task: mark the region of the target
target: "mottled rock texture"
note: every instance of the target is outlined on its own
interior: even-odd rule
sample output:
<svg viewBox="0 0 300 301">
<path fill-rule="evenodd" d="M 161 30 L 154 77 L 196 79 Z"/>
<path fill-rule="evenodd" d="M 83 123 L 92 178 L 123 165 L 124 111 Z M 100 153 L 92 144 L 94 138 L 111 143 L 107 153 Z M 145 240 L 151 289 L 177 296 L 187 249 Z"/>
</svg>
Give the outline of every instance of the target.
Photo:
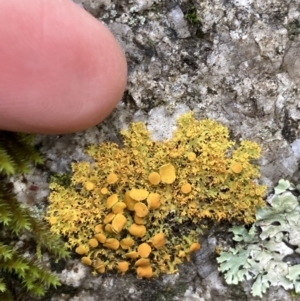
<svg viewBox="0 0 300 301">
<path fill-rule="evenodd" d="M 34 180 L 34 185 L 45 187 L 49 173 L 70 171 L 70 162 L 87 159 L 82 150 L 87 145 L 108 139 L 120 143 L 119 131 L 133 121 L 144 121 L 156 139 L 168 137 L 175 123 L 175 117 L 186 111 L 193 110 L 197 118 L 212 118 L 229 127 L 233 140 L 247 139 L 257 141 L 262 147 L 261 169 L 262 181 L 271 190 L 279 179 L 284 178 L 294 181 L 299 180 L 300 138 L 300 53 L 300 5 L 298 0 L 184 0 L 180 1 L 146 0 L 76 0 L 76 2 L 98 19 L 106 23 L 120 43 L 126 55 L 128 63 L 128 85 L 122 101 L 109 118 L 101 124 L 84 132 L 71 135 L 52 137 L 40 137 L 41 148 L 46 158 L 46 171 L 36 171 L 29 179 L 28 188 Z M 82 266 L 76 257 L 65 265 L 55 265 L 56 269 L 61 275 L 63 285 L 59 290 L 50 292 L 43 300 L 52 301 L 105 301 L 161 301 L 165 300 L 196 301 L 251 301 L 258 300 L 250 296 L 250 284 L 228 287 L 218 272 L 215 257 L 215 247 L 230 244 L 230 237 L 227 233 L 228 225 L 222 225 L 210 229 L 206 236 L 199 238 L 203 248 L 194 256 L 194 260 L 180 267 L 180 274 L 167 276 L 154 280 L 138 280 L 134 275 L 128 274 L 123 277 L 109 273 L 101 276 L 93 277 L 88 269 Z M 269 290 L 263 300 L 281 301 L 300 300 L 278 286 Z M 42 193 L 30 191 L 30 196 L 37 193 L 41 208 L 41 201 L 46 199 Z"/>
</svg>

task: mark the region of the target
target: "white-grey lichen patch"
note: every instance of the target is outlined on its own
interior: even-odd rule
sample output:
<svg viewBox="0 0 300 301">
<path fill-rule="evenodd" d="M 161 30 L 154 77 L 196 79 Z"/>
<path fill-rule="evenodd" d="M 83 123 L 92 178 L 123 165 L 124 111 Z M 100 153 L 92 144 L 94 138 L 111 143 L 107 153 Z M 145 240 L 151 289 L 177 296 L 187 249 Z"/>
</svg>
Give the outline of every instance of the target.
<svg viewBox="0 0 300 301">
<path fill-rule="evenodd" d="M 179 104 L 171 110 L 167 111 L 165 107 L 158 107 L 151 110 L 148 114 L 147 128 L 151 134 L 151 138 L 157 141 L 161 141 L 166 140 L 171 138 L 173 132 L 176 127 L 176 119 L 183 114 L 189 111 L 189 108 L 183 104 Z"/>
<path fill-rule="evenodd" d="M 182 11 L 179 6 L 177 6 L 171 10 L 168 14 L 168 18 L 171 24 L 171 26 L 176 32 L 179 38 L 186 38 L 190 37 L 190 33 L 188 27 L 187 20 L 186 20 Z"/>
<path fill-rule="evenodd" d="M 275 194 L 268 201 L 268 207 L 257 210 L 256 217 L 256 221 L 248 231 L 242 226 L 236 226 L 229 229 L 234 235 L 233 239 L 237 242 L 236 248 L 231 248 L 227 251 L 221 253 L 217 260 L 220 265 L 219 270 L 224 273 L 227 284 L 237 284 L 241 281 L 253 279 L 254 281 L 251 290 L 251 295 L 261 297 L 267 290 L 271 286 L 280 286 L 287 290 L 295 290 L 296 294 L 300 292 L 300 221 L 299 216 L 300 210 L 299 199 L 295 195 L 299 195 L 299 190 L 300 186 L 295 187 L 285 180 L 280 180 L 278 185 L 275 189 Z"/>
<path fill-rule="evenodd" d="M 83 284 L 83 283 L 90 273 L 90 271 L 88 267 L 83 265 L 78 261 L 73 262 L 73 263 L 72 267 L 64 269 L 60 274 L 59 276 L 61 283 L 75 288 L 78 287 Z"/>
</svg>

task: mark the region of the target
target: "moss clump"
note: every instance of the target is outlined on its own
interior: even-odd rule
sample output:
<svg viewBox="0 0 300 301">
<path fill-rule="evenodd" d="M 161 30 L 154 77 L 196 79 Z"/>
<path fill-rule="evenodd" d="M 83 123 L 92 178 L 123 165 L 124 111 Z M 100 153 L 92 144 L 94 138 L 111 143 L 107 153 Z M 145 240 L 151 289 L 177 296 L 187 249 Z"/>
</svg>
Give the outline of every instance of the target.
<svg viewBox="0 0 300 301">
<path fill-rule="evenodd" d="M 56 287 L 59 283 L 57 277 L 44 268 L 41 263 L 42 249 L 46 249 L 58 258 L 62 258 L 66 257 L 68 253 L 57 235 L 51 233 L 45 223 L 33 217 L 28 209 L 22 206 L 17 200 L 11 189 L 8 176 L 28 171 L 30 163 L 41 163 L 42 159 L 32 146 L 33 135 L 21 134 L 2 131 L 0 133 L 0 277 L 0 300 L 10 301 L 11 300 L 18 300 L 21 295 L 27 294 L 28 296 L 35 297 L 43 296 L 46 289 L 50 286 Z M 25 233 L 34 239 L 36 246 L 36 253 L 31 256 L 24 257 L 24 248 L 20 253 L 16 246 L 19 237 Z"/>
<path fill-rule="evenodd" d="M 255 143 L 245 140 L 237 147 L 229 138 L 228 129 L 212 120 L 195 120 L 191 112 L 178 119 L 178 127 L 171 140 L 162 142 L 152 141 L 143 123 L 132 123 L 129 130 L 122 132 L 124 147 L 120 148 L 116 144 L 107 142 L 100 145 L 88 147 L 87 153 L 93 158 L 94 163 L 82 162 L 72 164 L 73 173 L 71 187 L 64 187 L 55 182 L 51 184 L 50 203 L 46 217 L 54 233 L 66 235 L 68 239 L 68 246 L 77 248 L 77 253 L 89 258 L 94 270 L 100 272 L 111 269 L 118 269 L 119 262 L 128 261 L 131 269 L 135 270 L 140 277 L 150 277 L 165 273 L 175 273 L 176 265 L 189 258 L 191 252 L 199 249 L 197 228 L 200 220 L 207 217 L 216 221 L 226 220 L 231 221 L 238 221 L 248 224 L 254 222 L 256 208 L 264 205 L 263 196 L 265 192 L 265 187 L 258 185 L 255 180 L 259 176 L 258 167 L 249 162 L 259 157 L 261 148 Z M 140 251 L 146 242 L 152 250 L 144 257 Z M 99 244 L 89 243 L 91 239 L 96 239 Z"/>
<path fill-rule="evenodd" d="M 292 42 L 300 33 L 300 24 L 299 20 L 295 19 L 297 20 L 291 21 L 293 22 L 288 23 L 287 27 L 288 33 L 288 37 Z"/>
<path fill-rule="evenodd" d="M 197 10 L 195 6 L 190 7 L 185 13 L 184 16 L 185 18 L 190 24 L 195 25 L 199 24 L 200 22 L 200 20 L 198 16 L 197 15 Z"/>
</svg>

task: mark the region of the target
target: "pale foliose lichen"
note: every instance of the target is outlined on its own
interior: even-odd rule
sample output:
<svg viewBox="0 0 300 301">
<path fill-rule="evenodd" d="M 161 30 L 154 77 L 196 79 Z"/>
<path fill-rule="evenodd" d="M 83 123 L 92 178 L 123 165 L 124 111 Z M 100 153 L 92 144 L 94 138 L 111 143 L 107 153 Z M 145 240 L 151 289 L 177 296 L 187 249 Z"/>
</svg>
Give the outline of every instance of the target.
<svg viewBox="0 0 300 301">
<path fill-rule="evenodd" d="M 177 271 L 177 265 L 190 258 L 190 253 L 199 249 L 198 236 L 201 229 L 199 221 L 204 218 L 216 220 L 240 221 L 248 224 L 254 222 L 254 216 L 257 208 L 264 206 L 263 196 L 266 188 L 258 184 L 256 180 L 259 175 L 258 167 L 250 162 L 260 156 L 260 147 L 255 143 L 243 140 L 239 146 L 229 139 L 228 129 L 213 120 L 196 120 L 191 112 L 178 118 L 177 128 L 170 141 L 151 141 L 150 134 L 143 123 L 132 123 L 128 130 L 122 132 L 123 144 L 121 149 L 117 144 L 108 142 L 89 147 L 87 152 L 92 158 L 91 162 L 72 163 L 71 185 L 66 185 L 53 181 L 50 186 L 51 191 L 46 219 L 50 224 L 53 232 L 68 237 L 67 245 L 81 255 L 83 263 L 92 267 L 95 273 L 115 269 L 123 274 L 129 270 L 134 270 L 140 278 L 148 278 L 164 273 L 173 273 Z"/>
<path fill-rule="evenodd" d="M 270 286 L 281 286 L 288 290 L 294 289 L 296 293 L 300 293 L 300 204 L 299 206 L 300 185 L 295 187 L 288 181 L 280 180 L 278 185 L 275 189 L 275 194 L 268 200 L 269 206 L 264 208 L 258 209 L 256 215 L 256 221 L 249 230 L 242 226 L 236 226 L 229 229 L 234 235 L 233 240 L 237 242 L 236 248 L 231 248 L 226 252 L 221 252 L 217 260 L 220 265 L 219 270 L 224 273 L 225 279 L 228 284 L 237 284 L 242 281 L 247 280 L 254 280 L 251 291 L 252 295 L 261 297 Z"/>
</svg>

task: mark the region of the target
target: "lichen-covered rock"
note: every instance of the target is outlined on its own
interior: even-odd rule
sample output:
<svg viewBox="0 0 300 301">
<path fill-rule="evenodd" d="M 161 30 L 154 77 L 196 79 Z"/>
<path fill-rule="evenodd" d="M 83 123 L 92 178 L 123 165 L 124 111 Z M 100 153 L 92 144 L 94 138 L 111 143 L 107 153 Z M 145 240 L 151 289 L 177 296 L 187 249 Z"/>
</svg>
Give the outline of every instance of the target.
<svg viewBox="0 0 300 301">
<path fill-rule="evenodd" d="M 20 176 L 17 182 L 19 197 L 37 204 L 32 208 L 38 212 L 47 205 L 47 173 L 70 172 L 70 163 L 90 159 L 82 150 L 91 144 L 99 144 L 106 139 L 122 145 L 118 132 L 132 122 L 145 122 L 153 140 L 169 139 L 174 128 L 176 117 L 192 109 L 198 119 L 210 118 L 218 121 L 229 128 L 231 137 L 237 141 L 244 139 L 255 140 L 262 146 L 261 168 L 262 182 L 271 190 L 280 178 L 287 178 L 296 182 L 299 177 L 299 86 L 299 77 L 297 73 L 297 54 L 293 56 L 298 44 L 300 29 L 298 0 L 265 0 L 207 1 L 117 0 L 74 0 L 102 21 L 106 23 L 121 44 L 128 61 L 128 85 L 123 100 L 110 117 L 100 125 L 84 132 L 72 135 L 40 138 L 42 149 L 46 159 L 46 168 L 42 171 L 34 171 L 33 175 L 27 177 L 27 185 Z M 206 266 L 203 262 L 209 262 L 207 273 L 216 266 L 213 253 L 211 255 L 192 264 L 182 266 L 188 268 L 178 275 L 156 280 L 139 281 L 127 274 L 123 278 L 118 274 L 94 278 L 88 273 L 78 290 L 66 285 L 63 292 L 53 292 L 49 300 L 161 300 L 199 300 L 252 301 L 249 283 L 228 287 L 215 270 L 201 279 L 200 266 Z M 299 300 L 299 296 L 292 296 L 282 288 L 271 288 L 261 300 L 284 301 Z M 177 23 L 171 23 L 169 15 L 176 8 L 181 10 L 186 21 L 184 27 L 191 35 L 182 39 L 176 30 Z M 217 232 L 210 229 L 212 239 L 231 241 L 223 224 Z M 37 193 L 28 189 L 32 186 L 40 187 Z M 69 269 L 77 269 L 70 262 Z M 39 202 L 32 201 L 38 195 Z"/>
</svg>

